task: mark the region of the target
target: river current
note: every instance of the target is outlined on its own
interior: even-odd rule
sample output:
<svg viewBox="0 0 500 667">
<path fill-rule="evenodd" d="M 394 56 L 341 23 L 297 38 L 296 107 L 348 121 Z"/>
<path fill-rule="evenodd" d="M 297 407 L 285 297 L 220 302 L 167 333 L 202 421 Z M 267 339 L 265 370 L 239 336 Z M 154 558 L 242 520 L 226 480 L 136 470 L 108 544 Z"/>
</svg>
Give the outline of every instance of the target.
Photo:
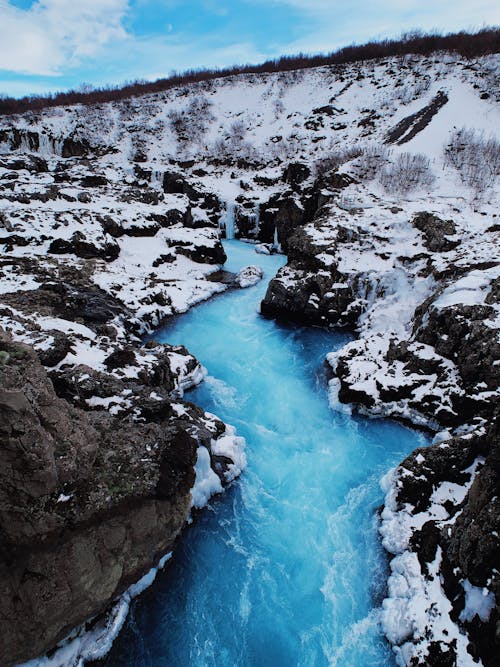
<svg viewBox="0 0 500 667">
<path fill-rule="evenodd" d="M 257 310 L 269 281 L 286 259 L 281 255 L 256 255 L 253 246 L 236 241 L 224 242 L 229 259 L 224 268 L 234 272 L 251 263 L 264 268 L 264 280 L 253 288 L 231 291 L 194 308 L 156 335 L 157 340 L 185 345 L 209 370 L 205 382 L 185 396 L 237 428 L 238 434 L 246 437 L 248 465 L 239 481 L 211 502 L 209 508 L 198 515 L 180 539 L 169 566 L 133 604 L 124 628 L 103 663 L 107 667 L 377 667 L 393 665 L 392 654 L 379 625 L 380 606 L 385 593 L 387 561 L 378 538 L 377 510 L 384 498 L 379 483 L 382 476 L 425 440 L 423 435 L 391 421 L 366 419 L 332 411 L 327 402 L 324 355 L 348 342 L 349 335 L 286 325 L 262 318 Z"/>
</svg>

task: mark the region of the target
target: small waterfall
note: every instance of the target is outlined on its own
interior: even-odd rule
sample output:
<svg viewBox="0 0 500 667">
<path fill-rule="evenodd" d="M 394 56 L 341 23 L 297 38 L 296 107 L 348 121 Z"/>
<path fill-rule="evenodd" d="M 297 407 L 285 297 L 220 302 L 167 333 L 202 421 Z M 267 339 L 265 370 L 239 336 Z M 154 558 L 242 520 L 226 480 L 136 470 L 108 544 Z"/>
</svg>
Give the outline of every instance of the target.
<svg viewBox="0 0 500 667">
<path fill-rule="evenodd" d="M 151 185 L 154 186 L 159 186 L 161 189 L 163 186 L 164 170 L 157 170 L 153 169 L 151 173 Z"/>
<path fill-rule="evenodd" d="M 223 236 L 227 239 L 235 239 L 235 203 L 227 203 L 225 213 L 221 217 L 219 221 L 219 228 Z"/>
<path fill-rule="evenodd" d="M 274 248 L 277 252 L 281 253 L 282 251 L 281 245 L 278 239 L 278 232 L 276 224 L 275 226 L 274 231 L 273 246 L 273 250 Z"/>
<path fill-rule="evenodd" d="M 254 232 L 255 238 L 258 238 L 260 219 L 260 204 L 256 202 L 254 209 Z"/>
<path fill-rule="evenodd" d="M 62 139 L 56 139 L 51 135 L 44 132 L 39 133 L 39 147 L 38 152 L 44 156 L 49 157 L 55 154 L 60 156 L 62 153 L 62 146 L 63 142 Z"/>
</svg>

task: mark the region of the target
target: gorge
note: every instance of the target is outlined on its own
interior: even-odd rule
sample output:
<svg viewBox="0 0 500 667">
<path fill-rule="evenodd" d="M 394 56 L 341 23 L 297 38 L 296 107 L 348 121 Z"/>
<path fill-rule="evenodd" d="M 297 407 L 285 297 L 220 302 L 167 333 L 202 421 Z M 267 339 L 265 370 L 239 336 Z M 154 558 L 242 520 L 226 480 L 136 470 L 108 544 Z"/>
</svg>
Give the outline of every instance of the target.
<svg viewBox="0 0 500 667">
<path fill-rule="evenodd" d="M 499 460 L 498 415 L 500 301 L 498 178 L 500 174 L 498 52 L 467 58 L 451 51 L 425 56 L 411 54 L 308 69 L 227 76 L 103 104 L 56 107 L 3 117 L 0 129 L 0 405 L 2 446 L 0 450 L 0 663 L 65 667 L 99 659 L 106 665 L 427 665 L 493 665 L 498 651 Z"/>
</svg>

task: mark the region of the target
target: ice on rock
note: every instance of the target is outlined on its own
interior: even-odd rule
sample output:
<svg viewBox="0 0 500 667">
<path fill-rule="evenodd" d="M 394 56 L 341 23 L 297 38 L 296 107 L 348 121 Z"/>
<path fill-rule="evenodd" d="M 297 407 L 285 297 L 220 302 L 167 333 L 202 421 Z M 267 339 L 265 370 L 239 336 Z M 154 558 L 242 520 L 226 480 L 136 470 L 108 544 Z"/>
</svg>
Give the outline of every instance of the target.
<svg viewBox="0 0 500 667">
<path fill-rule="evenodd" d="M 488 622 L 491 612 L 495 605 L 495 597 L 494 593 L 485 588 L 473 586 L 467 578 L 462 584 L 465 592 L 465 606 L 460 615 L 460 621 L 472 621 L 476 615 L 484 622 Z"/>
<path fill-rule="evenodd" d="M 242 269 L 236 274 L 235 281 L 238 286 L 242 288 L 245 288 L 253 286 L 261 280 L 263 276 L 263 271 L 261 267 L 255 265 L 251 265 Z"/>
<path fill-rule="evenodd" d="M 195 471 L 196 477 L 194 486 L 191 490 L 192 502 L 192 508 L 200 509 L 206 506 L 211 496 L 217 493 L 221 493 L 223 489 L 220 479 L 214 471 L 211 466 L 210 454 L 207 448 L 203 446 L 199 446 L 197 452 L 197 461 L 195 467 Z"/>
</svg>

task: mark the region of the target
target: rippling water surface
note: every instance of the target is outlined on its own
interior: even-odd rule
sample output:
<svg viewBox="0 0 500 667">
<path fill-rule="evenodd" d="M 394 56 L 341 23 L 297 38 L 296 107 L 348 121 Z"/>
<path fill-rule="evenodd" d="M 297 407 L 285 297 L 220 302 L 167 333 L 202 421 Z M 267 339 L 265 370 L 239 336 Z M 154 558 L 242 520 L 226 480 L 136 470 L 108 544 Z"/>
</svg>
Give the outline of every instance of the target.
<svg viewBox="0 0 500 667">
<path fill-rule="evenodd" d="M 256 255 L 252 246 L 227 240 L 228 269 L 234 271 L 248 264 L 259 264 L 265 271 L 265 280 L 253 288 L 228 293 L 195 308 L 156 336 L 160 340 L 186 345 L 208 369 L 208 379 L 186 397 L 230 423 L 247 439 L 248 466 L 242 478 L 195 520 L 179 542 L 170 566 L 133 605 L 126 625 L 103 664 L 107 667 L 305 666 L 371 667 L 393 664 L 391 654 L 378 625 L 379 606 L 384 594 L 386 562 L 377 538 L 377 510 L 383 499 L 378 480 L 423 441 L 423 436 L 393 422 L 358 418 L 330 411 L 327 401 L 323 361 L 326 353 L 345 344 L 347 335 L 283 325 L 263 318 L 257 312 L 268 282 L 284 261 L 284 257 Z"/>
</svg>

